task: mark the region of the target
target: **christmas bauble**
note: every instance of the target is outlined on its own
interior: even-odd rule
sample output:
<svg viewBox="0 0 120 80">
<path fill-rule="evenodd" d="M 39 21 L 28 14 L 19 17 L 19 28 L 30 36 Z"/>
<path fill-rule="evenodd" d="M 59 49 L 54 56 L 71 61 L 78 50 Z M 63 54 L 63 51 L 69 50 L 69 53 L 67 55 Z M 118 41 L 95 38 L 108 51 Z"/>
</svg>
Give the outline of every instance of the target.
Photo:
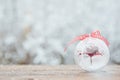
<svg viewBox="0 0 120 80">
<path fill-rule="evenodd" d="M 110 56 L 108 47 L 103 40 L 97 38 L 89 37 L 85 39 L 80 41 L 77 46 L 74 54 L 74 58 L 76 63 L 83 69 L 87 71 L 94 71 L 99 69 L 103 67 L 108 63 Z"/>
</svg>

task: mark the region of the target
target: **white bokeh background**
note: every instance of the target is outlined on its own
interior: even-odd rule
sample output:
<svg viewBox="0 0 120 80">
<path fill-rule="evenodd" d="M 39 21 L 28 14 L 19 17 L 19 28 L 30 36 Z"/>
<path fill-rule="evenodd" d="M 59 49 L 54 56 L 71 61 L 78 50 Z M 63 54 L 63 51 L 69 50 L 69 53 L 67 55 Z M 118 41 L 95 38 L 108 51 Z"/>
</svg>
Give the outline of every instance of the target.
<svg viewBox="0 0 120 80">
<path fill-rule="evenodd" d="M 109 40 L 110 44 L 111 61 L 110 62 L 120 63 L 120 10 L 120 1 L 118 0 L 0 0 L 0 64 L 46 64 L 50 65 L 69 64 L 74 64 L 73 58 L 73 54 L 75 47 L 77 43 L 70 46 L 66 53 L 63 52 L 65 46 L 70 40 L 76 36 L 86 33 L 89 33 L 95 30 L 100 30 L 103 36 L 104 36 Z"/>
</svg>

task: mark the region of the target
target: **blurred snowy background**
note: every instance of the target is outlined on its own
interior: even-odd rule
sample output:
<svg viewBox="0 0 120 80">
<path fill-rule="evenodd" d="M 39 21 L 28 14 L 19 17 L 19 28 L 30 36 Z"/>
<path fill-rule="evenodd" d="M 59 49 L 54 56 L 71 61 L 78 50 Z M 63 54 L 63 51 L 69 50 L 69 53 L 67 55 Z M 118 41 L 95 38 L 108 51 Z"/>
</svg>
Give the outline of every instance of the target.
<svg viewBox="0 0 120 80">
<path fill-rule="evenodd" d="M 89 33 L 94 30 L 98 29 L 101 31 L 102 35 L 106 37 L 109 41 L 111 45 L 110 44 L 111 62 L 112 62 L 120 64 L 120 0 L 0 0 L 0 64 L 45 64 L 49 65 L 70 64 L 74 64 L 73 58 L 73 54 L 75 47 L 77 43 L 72 45 L 68 50 L 67 53 L 64 53 L 64 48 L 67 43 L 76 36 L 86 33 Z"/>
</svg>

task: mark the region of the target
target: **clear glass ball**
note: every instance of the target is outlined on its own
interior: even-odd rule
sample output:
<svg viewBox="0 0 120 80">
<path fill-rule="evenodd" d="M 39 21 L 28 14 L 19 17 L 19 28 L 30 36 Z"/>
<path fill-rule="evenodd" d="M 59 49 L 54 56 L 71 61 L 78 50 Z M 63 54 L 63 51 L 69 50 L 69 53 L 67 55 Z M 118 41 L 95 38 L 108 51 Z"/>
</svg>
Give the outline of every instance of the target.
<svg viewBox="0 0 120 80">
<path fill-rule="evenodd" d="M 76 64 L 77 64 L 83 69 L 87 71 L 94 71 L 99 69 L 103 67 L 108 63 L 110 56 L 108 47 L 102 40 L 95 38 L 90 37 L 85 39 L 81 41 L 80 41 L 76 48 L 74 55 L 74 57 Z"/>
</svg>

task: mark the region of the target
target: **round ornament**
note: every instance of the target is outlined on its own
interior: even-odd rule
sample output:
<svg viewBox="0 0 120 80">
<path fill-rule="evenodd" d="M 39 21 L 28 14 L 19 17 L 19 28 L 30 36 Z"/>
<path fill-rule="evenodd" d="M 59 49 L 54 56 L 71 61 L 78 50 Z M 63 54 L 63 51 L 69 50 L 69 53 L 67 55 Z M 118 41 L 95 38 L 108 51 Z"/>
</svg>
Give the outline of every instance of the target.
<svg viewBox="0 0 120 80">
<path fill-rule="evenodd" d="M 94 71 L 99 69 L 106 65 L 108 62 L 110 57 L 109 50 L 107 46 L 102 40 L 95 38 L 90 37 L 82 41 L 80 41 L 76 48 L 74 55 L 75 62 L 83 69 L 89 71 Z"/>
<path fill-rule="evenodd" d="M 110 57 L 109 48 L 108 50 L 109 42 L 102 36 L 101 35 L 99 31 L 94 31 L 96 32 L 92 32 L 91 34 L 86 34 L 79 36 L 75 38 L 71 41 L 69 43 L 67 46 L 67 47 L 74 43 L 74 42 L 79 41 L 80 41 L 77 46 L 74 53 L 74 57 L 76 64 L 77 64 L 83 69 L 87 71 L 94 71 L 99 69 L 103 67 L 108 63 Z M 67 49 L 66 47 L 65 50 Z"/>
</svg>

